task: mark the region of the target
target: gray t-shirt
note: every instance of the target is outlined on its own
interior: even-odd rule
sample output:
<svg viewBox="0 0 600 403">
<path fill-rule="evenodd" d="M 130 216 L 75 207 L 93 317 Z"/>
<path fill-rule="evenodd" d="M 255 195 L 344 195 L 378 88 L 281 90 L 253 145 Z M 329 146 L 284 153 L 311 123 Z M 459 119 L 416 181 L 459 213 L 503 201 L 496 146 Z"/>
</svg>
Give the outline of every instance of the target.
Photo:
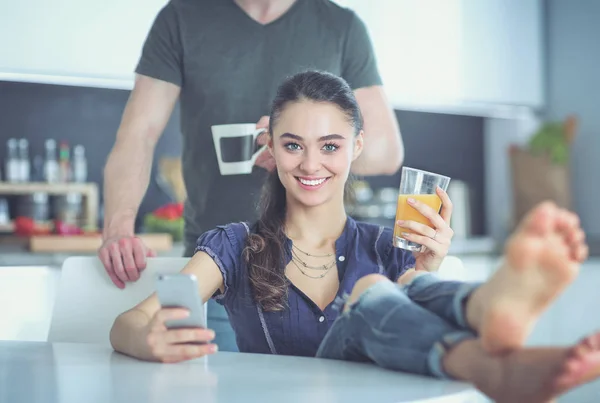
<svg viewBox="0 0 600 403">
<path fill-rule="evenodd" d="M 181 129 L 183 136 L 183 172 L 188 198 L 185 205 L 186 245 L 192 246 L 202 233 L 216 226 L 238 221 L 253 221 L 257 216 L 256 208 L 260 189 L 266 176 L 265 169 L 255 167 L 252 174 L 220 176 L 219 169 L 210 127 L 215 124 L 256 123 L 261 116 L 269 114 L 270 104 L 279 84 L 288 76 L 310 68 L 327 71 L 343 77 L 354 89 L 381 84 L 371 43 L 364 24 L 353 12 L 327 0 L 297 0 L 283 16 L 264 26 L 253 20 L 232 0 L 171 0 L 158 14 L 145 42 L 136 72 L 180 86 Z"/>
</svg>

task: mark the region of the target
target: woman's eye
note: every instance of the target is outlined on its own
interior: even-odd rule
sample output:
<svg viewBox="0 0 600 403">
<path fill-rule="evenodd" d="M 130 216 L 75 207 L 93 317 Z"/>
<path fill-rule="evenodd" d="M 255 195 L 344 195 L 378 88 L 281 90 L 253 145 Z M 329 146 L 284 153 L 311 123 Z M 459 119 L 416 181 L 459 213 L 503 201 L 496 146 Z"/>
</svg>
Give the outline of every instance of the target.
<svg viewBox="0 0 600 403">
<path fill-rule="evenodd" d="M 324 145 L 323 149 L 328 152 L 333 152 L 337 150 L 338 148 L 339 147 L 335 144 L 327 144 L 325 145 Z"/>
<path fill-rule="evenodd" d="M 291 151 L 296 151 L 301 149 L 300 145 L 296 143 L 287 143 L 284 147 Z"/>
</svg>

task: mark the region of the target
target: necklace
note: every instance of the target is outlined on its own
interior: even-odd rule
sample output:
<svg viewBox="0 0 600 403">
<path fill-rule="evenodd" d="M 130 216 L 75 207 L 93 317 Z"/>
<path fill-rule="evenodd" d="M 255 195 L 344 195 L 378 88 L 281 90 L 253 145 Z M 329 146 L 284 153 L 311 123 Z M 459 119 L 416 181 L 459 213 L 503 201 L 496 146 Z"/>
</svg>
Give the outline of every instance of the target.
<svg viewBox="0 0 600 403">
<path fill-rule="evenodd" d="M 310 278 L 314 279 L 318 279 L 322 278 L 328 274 L 330 270 L 333 266 L 330 266 L 329 268 L 319 275 L 315 276 L 311 275 L 307 273 L 298 265 L 294 259 L 292 259 L 292 261 L 294 264 L 303 275 Z"/>
<path fill-rule="evenodd" d="M 335 263 L 335 259 L 334 259 L 328 263 L 316 266 L 313 266 L 309 265 L 305 262 L 297 255 L 295 251 L 292 250 L 292 260 L 294 260 L 298 263 L 299 263 L 305 268 L 315 270 L 327 270 L 332 267 Z"/>
<path fill-rule="evenodd" d="M 294 248 L 305 255 L 311 257 L 319 257 L 317 258 L 330 257 L 334 255 L 335 254 L 329 253 L 331 254 L 327 254 L 319 255 L 311 254 L 302 250 L 292 243 L 293 248 Z"/>
</svg>

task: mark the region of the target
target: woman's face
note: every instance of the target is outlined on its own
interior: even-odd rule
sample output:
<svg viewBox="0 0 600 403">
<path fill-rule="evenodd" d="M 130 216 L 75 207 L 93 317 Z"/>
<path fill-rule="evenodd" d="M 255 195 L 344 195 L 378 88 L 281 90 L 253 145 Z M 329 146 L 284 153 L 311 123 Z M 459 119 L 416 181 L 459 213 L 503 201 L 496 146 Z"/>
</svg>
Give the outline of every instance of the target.
<svg viewBox="0 0 600 403">
<path fill-rule="evenodd" d="M 356 135 L 355 130 L 342 110 L 336 104 L 304 100 L 287 104 L 274 125 L 269 144 L 270 151 L 274 157 L 279 178 L 286 189 L 288 195 L 304 206 L 317 206 L 332 200 L 343 200 L 344 187 L 350 172 L 351 164 L 361 153 L 363 142 L 362 132 Z"/>
</svg>

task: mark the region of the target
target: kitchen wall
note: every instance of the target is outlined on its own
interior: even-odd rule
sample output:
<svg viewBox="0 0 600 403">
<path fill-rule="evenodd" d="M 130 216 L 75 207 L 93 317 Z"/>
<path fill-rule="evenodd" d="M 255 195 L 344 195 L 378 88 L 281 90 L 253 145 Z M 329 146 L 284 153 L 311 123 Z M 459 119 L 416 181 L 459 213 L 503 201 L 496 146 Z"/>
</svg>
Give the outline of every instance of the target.
<svg viewBox="0 0 600 403">
<path fill-rule="evenodd" d="M 579 0 L 575 1 L 547 0 L 546 5 L 547 53 L 547 118 L 555 120 L 564 119 L 568 114 L 575 113 L 580 117 L 580 129 L 572 151 L 573 155 L 571 165 L 573 182 L 572 187 L 575 197 L 575 208 L 581 216 L 583 226 L 589 237 L 600 238 L 600 188 L 598 184 L 598 174 L 600 170 L 600 115 L 598 111 L 600 104 L 600 76 L 597 69 L 600 64 L 600 48 L 597 43 L 600 36 L 600 26 L 597 21 L 600 14 L 600 2 L 596 0 Z"/>
<path fill-rule="evenodd" d="M 25 137 L 30 141 L 31 155 L 44 155 L 44 142 L 46 138 L 65 140 L 70 144 L 83 144 L 86 148 L 89 167 L 89 179 L 101 184 L 103 167 L 113 142 L 129 92 L 124 90 L 118 90 L 39 84 L 0 82 L 0 160 L 4 161 L 6 140 L 11 137 Z M 473 189 L 473 233 L 477 235 L 485 234 L 483 203 L 483 118 L 405 111 L 397 111 L 406 150 L 406 165 L 445 174 L 468 183 Z M 179 115 L 177 109 L 168 124 L 157 148 L 157 157 L 164 155 L 174 156 L 180 154 L 181 142 L 178 126 Z M 140 209 L 142 215 L 169 200 L 153 181 Z M 398 187 L 400 175 L 368 178 L 374 187 Z"/>
</svg>

